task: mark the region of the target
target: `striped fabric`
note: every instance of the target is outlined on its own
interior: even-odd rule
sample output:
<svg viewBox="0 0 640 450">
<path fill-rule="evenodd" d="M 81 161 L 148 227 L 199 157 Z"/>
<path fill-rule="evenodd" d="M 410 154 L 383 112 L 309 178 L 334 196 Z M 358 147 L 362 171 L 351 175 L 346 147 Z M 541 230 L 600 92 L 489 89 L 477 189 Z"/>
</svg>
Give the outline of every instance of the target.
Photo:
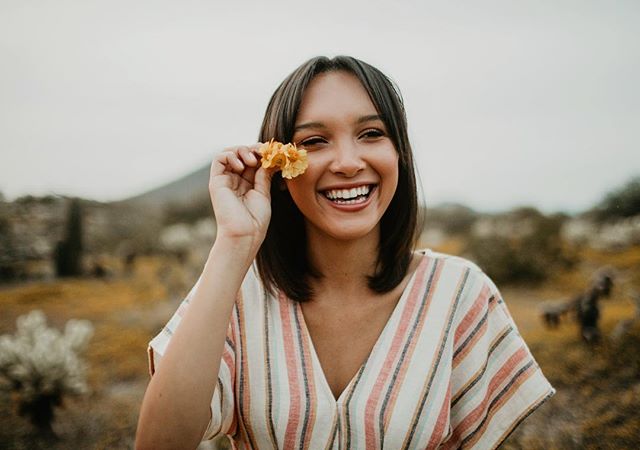
<svg viewBox="0 0 640 450">
<path fill-rule="evenodd" d="M 466 259 L 422 249 L 423 257 L 369 356 L 336 401 L 323 373 L 299 305 L 280 294 L 276 299 L 264 293 L 254 266 L 247 274 L 232 313 L 216 389 L 211 403 L 212 419 L 202 440 L 221 434 L 229 435 L 235 448 L 336 449 L 474 448 L 489 449 L 497 447 L 518 424 L 555 392 L 542 373 L 520 335 L 496 286 L 476 265 Z M 149 344 L 149 362 L 152 375 L 196 288 L 197 282 L 166 326 Z"/>
</svg>

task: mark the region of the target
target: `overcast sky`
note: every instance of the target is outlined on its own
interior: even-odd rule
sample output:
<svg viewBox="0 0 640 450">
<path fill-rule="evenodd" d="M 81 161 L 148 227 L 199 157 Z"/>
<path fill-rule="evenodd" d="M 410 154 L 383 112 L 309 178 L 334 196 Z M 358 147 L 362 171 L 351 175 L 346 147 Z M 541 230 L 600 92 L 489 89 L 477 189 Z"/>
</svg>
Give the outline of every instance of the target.
<svg viewBox="0 0 640 450">
<path fill-rule="evenodd" d="M 463 202 L 479 210 L 501 210 L 525 203 L 545 210 L 576 212 L 587 208 L 640 171 L 640 1 L 477 1 L 473 2 L 345 1 L 285 2 L 0 0 L 0 191 L 9 199 L 26 194 L 60 193 L 107 201 L 135 195 L 209 164 L 214 154 L 225 146 L 255 143 L 266 103 L 279 82 L 298 65 L 312 56 L 350 54 L 377 66 L 397 82 L 405 98 L 412 141 L 428 206 L 447 201 Z"/>
</svg>

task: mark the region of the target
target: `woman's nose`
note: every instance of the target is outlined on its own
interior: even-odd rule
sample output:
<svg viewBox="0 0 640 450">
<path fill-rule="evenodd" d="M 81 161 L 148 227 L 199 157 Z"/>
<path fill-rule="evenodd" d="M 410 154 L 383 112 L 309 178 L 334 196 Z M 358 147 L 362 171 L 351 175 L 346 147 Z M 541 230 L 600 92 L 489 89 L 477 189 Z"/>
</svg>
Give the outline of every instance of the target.
<svg viewBox="0 0 640 450">
<path fill-rule="evenodd" d="M 337 143 L 333 153 L 333 158 L 329 169 L 334 173 L 340 174 L 349 177 L 353 177 L 365 168 L 366 164 L 362 158 L 358 149 L 355 143 Z"/>
</svg>

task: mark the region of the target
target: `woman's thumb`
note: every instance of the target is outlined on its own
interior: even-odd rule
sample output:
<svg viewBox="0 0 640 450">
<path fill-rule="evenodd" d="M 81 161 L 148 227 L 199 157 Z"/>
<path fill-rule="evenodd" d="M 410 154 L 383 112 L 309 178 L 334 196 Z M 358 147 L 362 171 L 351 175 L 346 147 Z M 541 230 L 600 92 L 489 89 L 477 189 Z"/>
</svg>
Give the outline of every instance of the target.
<svg viewBox="0 0 640 450">
<path fill-rule="evenodd" d="M 262 167 L 259 167 L 255 175 L 254 182 L 254 189 L 262 194 L 270 200 L 270 191 L 271 181 L 275 171 L 270 169 L 266 169 Z"/>
</svg>

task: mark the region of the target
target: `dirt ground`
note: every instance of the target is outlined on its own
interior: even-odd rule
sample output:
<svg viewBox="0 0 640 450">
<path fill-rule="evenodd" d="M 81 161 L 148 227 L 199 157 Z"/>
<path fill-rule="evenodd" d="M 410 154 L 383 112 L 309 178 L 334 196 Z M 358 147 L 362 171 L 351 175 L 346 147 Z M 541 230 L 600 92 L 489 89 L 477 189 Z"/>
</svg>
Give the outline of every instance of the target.
<svg viewBox="0 0 640 450">
<path fill-rule="evenodd" d="M 623 252 L 604 253 L 588 250 L 583 253 L 583 262 L 571 272 L 558 274 L 542 286 L 501 287 L 501 292 L 521 332 L 546 375 L 557 390 L 557 394 L 524 421 L 502 446 L 507 449 L 640 449 L 640 366 L 640 327 L 634 326 L 621 338 L 613 340 L 610 335 L 620 321 L 634 316 L 634 305 L 629 296 L 632 288 L 640 291 L 640 248 Z M 138 261 L 134 274 L 127 277 L 118 275 L 120 268 L 114 263 L 111 276 L 105 279 L 73 279 L 61 281 L 39 282 L 0 287 L 0 334 L 14 333 L 16 317 L 35 309 L 43 309 L 50 325 L 61 329 L 70 318 L 91 319 L 96 329 L 86 356 L 91 394 L 78 398 L 68 398 L 57 411 L 53 427 L 58 439 L 41 439 L 25 419 L 17 415 L 11 395 L 0 392 L 0 449 L 125 449 L 133 447 L 138 414 L 148 377 L 146 345 L 169 318 L 198 275 L 169 260 L 149 257 Z M 568 321 L 555 330 L 544 329 L 539 313 L 541 302 L 568 297 L 585 287 L 594 269 L 608 263 L 624 274 L 609 299 L 602 306 L 603 343 L 590 347 L 581 342 L 575 324 Z M 213 448 L 213 444 L 203 444 L 200 449 Z"/>
</svg>

